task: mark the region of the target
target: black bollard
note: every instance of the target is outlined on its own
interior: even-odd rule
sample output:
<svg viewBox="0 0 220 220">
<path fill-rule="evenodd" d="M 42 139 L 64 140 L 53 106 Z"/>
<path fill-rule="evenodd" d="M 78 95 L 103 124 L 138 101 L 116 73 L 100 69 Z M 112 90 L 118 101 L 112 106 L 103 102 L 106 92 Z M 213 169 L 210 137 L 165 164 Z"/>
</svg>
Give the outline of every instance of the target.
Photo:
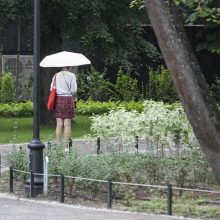
<svg viewBox="0 0 220 220">
<path fill-rule="evenodd" d="M 138 143 L 138 136 L 136 136 L 135 139 L 135 147 L 138 151 L 138 146 L 139 148 Z"/>
<path fill-rule="evenodd" d="M 172 186 L 173 185 L 169 184 L 167 186 L 167 213 L 168 215 L 172 215 Z"/>
<path fill-rule="evenodd" d="M 69 152 L 72 147 L 72 139 L 70 137 L 68 144 Z"/>
<path fill-rule="evenodd" d="M 12 193 L 13 193 L 13 169 L 14 168 L 10 167 L 9 174 L 10 179 L 9 182 L 9 192 Z"/>
<path fill-rule="evenodd" d="M 100 154 L 100 137 L 98 137 L 97 140 L 97 154 Z"/>
<path fill-rule="evenodd" d="M 112 208 L 112 180 L 108 180 L 108 186 L 107 201 L 107 208 L 110 209 Z"/>
<path fill-rule="evenodd" d="M 60 176 L 60 203 L 64 203 L 64 176 L 62 173 Z"/>
</svg>

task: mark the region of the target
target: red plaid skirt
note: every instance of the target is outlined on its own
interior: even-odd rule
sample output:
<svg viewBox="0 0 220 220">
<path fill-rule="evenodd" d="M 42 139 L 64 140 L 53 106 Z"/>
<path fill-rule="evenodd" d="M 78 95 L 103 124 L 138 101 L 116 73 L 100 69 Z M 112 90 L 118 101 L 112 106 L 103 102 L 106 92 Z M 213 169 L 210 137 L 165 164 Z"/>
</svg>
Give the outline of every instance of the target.
<svg viewBox="0 0 220 220">
<path fill-rule="evenodd" d="M 74 100 L 72 96 L 58 96 L 56 97 L 55 108 L 55 117 L 58 118 L 63 118 L 61 119 L 69 118 L 73 118 L 75 116 L 74 105 Z"/>
</svg>

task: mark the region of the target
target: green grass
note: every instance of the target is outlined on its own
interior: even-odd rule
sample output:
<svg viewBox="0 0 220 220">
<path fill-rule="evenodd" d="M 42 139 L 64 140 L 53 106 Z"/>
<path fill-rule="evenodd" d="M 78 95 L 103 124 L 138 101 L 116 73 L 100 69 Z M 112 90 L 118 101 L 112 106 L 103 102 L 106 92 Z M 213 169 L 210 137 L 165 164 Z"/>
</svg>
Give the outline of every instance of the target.
<svg viewBox="0 0 220 220">
<path fill-rule="evenodd" d="M 190 196 L 185 196 L 173 198 L 173 215 L 180 216 L 190 217 L 209 218 L 214 218 L 219 219 L 220 215 L 220 208 L 218 204 L 213 205 L 208 202 L 216 199 L 211 195 L 202 196 L 198 196 L 188 195 Z M 149 198 L 144 201 L 133 201 L 129 208 L 126 210 L 133 211 L 138 211 L 157 214 L 166 214 L 167 212 L 167 199 L 165 198 L 147 197 Z"/>
<path fill-rule="evenodd" d="M 33 136 L 33 119 L 31 118 L 17 118 L 11 117 L 13 118 L 0 118 L 0 144 L 19 143 L 27 143 L 31 141 Z M 90 125 L 91 121 L 88 116 L 77 115 L 72 125 L 72 138 L 81 138 L 85 135 L 90 134 Z M 41 141 L 55 140 L 55 121 L 54 124 L 49 126 L 40 126 L 40 137 Z"/>
</svg>

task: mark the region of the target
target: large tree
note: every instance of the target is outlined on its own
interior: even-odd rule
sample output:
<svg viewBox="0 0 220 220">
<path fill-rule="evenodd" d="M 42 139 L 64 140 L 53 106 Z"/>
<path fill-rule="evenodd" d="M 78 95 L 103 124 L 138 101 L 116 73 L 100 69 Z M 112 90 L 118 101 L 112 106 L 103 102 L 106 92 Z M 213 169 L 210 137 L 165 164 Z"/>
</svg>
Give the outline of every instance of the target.
<svg viewBox="0 0 220 220">
<path fill-rule="evenodd" d="M 172 0 L 144 0 L 146 9 L 154 30 L 165 61 L 170 72 L 178 94 L 191 125 L 203 151 L 207 158 L 216 176 L 218 182 L 220 185 L 220 115 L 215 102 L 211 96 L 207 84 L 198 64 L 195 56 L 190 45 L 185 32 L 182 20 L 176 6 Z"/>
</svg>

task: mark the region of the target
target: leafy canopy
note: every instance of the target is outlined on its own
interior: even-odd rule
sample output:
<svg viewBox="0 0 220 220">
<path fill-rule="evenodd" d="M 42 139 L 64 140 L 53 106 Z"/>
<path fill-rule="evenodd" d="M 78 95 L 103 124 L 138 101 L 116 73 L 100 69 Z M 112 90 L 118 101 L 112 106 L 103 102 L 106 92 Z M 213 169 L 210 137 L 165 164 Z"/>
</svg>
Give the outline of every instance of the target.
<svg viewBox="0 0 220 220">
<path fill-rule="evenodd" d="M 220 23 L 220 2 L 217 0 L 175 0 L 176 4 L 177 5 L 186 25 L 198 24 L 204 26 L 204 29 L 199 32 L 198 37 L 205 36 L 205 40 L 203 39 L 197 46 L 197 50 L 207 49 L 211 52 L 220 54 L 220 31 L 218 27 Z M 130 7 L 134 8 L 138 8 L 140 9 L 144 8 L 143 0 L 133 0 L 130 5 Z"/>
</svg>

